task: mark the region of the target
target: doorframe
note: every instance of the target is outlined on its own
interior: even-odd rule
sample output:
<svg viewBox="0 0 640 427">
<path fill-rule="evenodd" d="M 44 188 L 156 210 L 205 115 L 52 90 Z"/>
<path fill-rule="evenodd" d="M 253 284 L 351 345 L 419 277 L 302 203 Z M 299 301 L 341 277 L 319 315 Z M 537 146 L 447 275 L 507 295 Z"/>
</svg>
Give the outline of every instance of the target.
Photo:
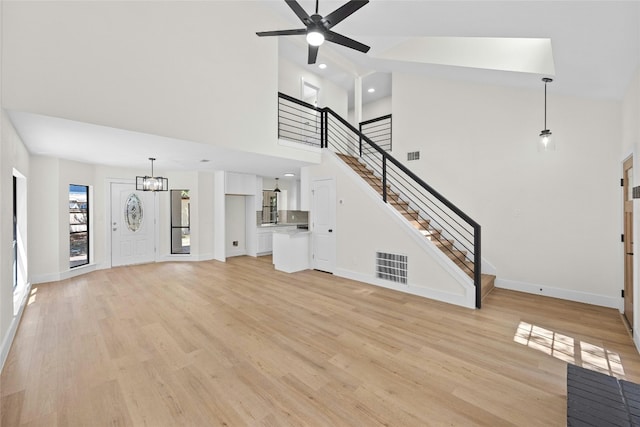
<svg viewBox="0 0 640 427">
<path fill-rule="evenodd" d="M 111 186 L 113 183 L 118 184 L 132 184 L 135 188 L 135 180 L 131 179 L 107 178 L 105 181 L 105 227 L 105 259 L 104 268 L 112 268 L 112 232 L 111 228 L 112 220 L 111 218 L 112 208 L 111 204 L 112 200 Z M 153 234 L 154 242 L 154 262 L 159 262 L 160 244 L 159 235 L 160 237 L 160 223 L 159 198 L 156 193 L 154 196 L 154 211 L 155 215 L 154 220 Z"/>
<path fill-rule="evenodd" d="M 634 284 L 635 274 L 635 260 L 633 244 L 634 240 L 634 231 L 633 196 L 630 196 L 635 181 L 633 175 L 634 160 L 633 156 L 629 156 L 622 161 L 622 178 L 621 182 L 622 190 L 622 232 L 623 254 L 622 316 L 624 322 L 631 331 L 634 331 L 635 317 L 635 288 Z M 628 220 L 627 210 L 630 203 L 631 215 Z M 627 178 L 629 168 L 632 175 L 630 181 Z M 630 303 L 629 312 L 627 314 L 627 308 Z M 629 235 L 626 234 L 630 231 Z"/>
<path fill-rule="evenodd" d="M 15 184 L 12 191 L 13 197 L 13 202 L 17 210 L 16 225 L 17 236 L 16 247 L 12 252 L 12 259 L 15 255 L 15 272 L 12 266 L 12 276 L 16 273 L 16 287 L 12 286 L 13 298 L 13 316 L 17 315 L 21 307 L 22 302 L 29 291 L 31 286 L 28 267 L 29 262 L 28 253 L 28 186 L 27 177 L 14 168 L 12 170 L 12 180 Z"/>
</svg>

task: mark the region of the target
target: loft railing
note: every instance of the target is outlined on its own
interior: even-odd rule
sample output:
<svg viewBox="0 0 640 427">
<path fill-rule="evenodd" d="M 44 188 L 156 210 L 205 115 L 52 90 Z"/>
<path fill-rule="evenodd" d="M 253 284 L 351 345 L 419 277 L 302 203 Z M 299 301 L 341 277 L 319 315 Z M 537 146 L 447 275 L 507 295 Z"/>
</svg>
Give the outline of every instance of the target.
<svg viewBox="0 0 640 427">
<path fill-rule="evenodd" d="M 305 144 L 307 145 L 321 147 L 322 143 L 321 138 L 323 125 L 322 120 L 323 115 L 322 110 L 310 104 L 281 93 L 279 93 L 278 102 L 278 138 Z"/>
<path fill-rule="evenodd" d="M 364 121 L 359 124 L 359 132 L 367 136 L 370 140 L 381 148 L 388 152 L 392 151 L 392 114 L 387 115 Z"/>
<path fill-rule="evenodd" d="M 481 229 L 480 225 L 378 145 L 329 108 L 319 108 L 279 92 L 279 110 L 279 137 L 332 150 L 339 153 L 358 157 L 382 180 L 382 200 L 389 203 L 389 193 L 392 191 L 409 204 L 412 209 L 417 211 L 422 223 L 431 225 L 424 228 L 425 233 L 435 228 L 442 230 L 442 236 L 451 242 L 451 245 L 442 245 L 441 249 L 449 255 L 459 267 L 474 279 L 476 307 L 481 308 Z M 307 131 L 312 117 L 319 126 L 313 133 Z"/>
</svg>

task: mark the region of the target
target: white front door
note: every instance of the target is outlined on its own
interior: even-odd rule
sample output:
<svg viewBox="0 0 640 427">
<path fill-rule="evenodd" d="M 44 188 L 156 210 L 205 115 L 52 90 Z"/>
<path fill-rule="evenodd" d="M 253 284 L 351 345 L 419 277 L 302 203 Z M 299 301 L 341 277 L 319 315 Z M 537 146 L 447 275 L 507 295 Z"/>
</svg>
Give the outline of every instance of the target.
<svg viewBox="0 0 640 427">
<path fill-rule="evenodd" d="M 312 248 L 312 265 L 314 269 L 323 271 L 333 273 L 335 268 L 336 256 L 335 219 L 336 215 L 335 210 L 335 181 L 332 179 L 322 179 L 312 181 L 311 216 Z"/>
<path fill-rule="evenodd" d="M 111 249 L 112 266 L 117 266 L 146 263 L 155 261 L 155 194 L 151 192 L 135 191 L 135 184 L 117 183 L 111 183 Z"/>
</svg>

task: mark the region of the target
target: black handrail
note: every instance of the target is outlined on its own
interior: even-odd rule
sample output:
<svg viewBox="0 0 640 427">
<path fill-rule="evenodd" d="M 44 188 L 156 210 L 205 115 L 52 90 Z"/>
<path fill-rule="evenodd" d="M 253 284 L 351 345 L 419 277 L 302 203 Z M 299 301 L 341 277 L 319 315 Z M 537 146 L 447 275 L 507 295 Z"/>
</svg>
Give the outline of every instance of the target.
<svg viewBox="0 0 640 427">
<path fill-rule="evenodd" d="M 476 307 L 481 309 L 481 227 L 477 222 L 392 156 L 385 150 L 328 107 L 320 108 L 282 93 L 278 96 L 303 108 L 310 109 L 320 113 L 320 148 L 329 148 L 330 136 L 329 130 L 330 126 L 329 116 L 337 121 L 353 134 L 354 147 L 352 153 L 349 144 L 349 136 L 337 129 L 332 140 L 342 150 L 349 154 L 356 154 L 364 160 L 362 148 L 363 142 L 365 143 L 381 156 L 381 170 L 377 170 L 381 176 L 383 201 L 387 203 L 390 172 L 388 162 L 407 176 L 414 183 L 409 183 L 413 188 L 417 187 L 422 188 L 469 226 L 473 229 L 473 244 L 468 238 L 464 237 L 464 233 L 470 233 L 454 217 L 450 217 L 458 226 L 463 227 L 461 231 L 445 230 L 463 237 L 473 248 L 473 277 L 475 288 Z M 440 225 L 444 223 L 455 229 L 455 226 L 438 214 L 434 205 L 431 209 L 441 220 Z M 463 262 L 455 249 L 448 249 L 454 257 Z M 455 241 L 468 250 L 469 249 L 459 236 Z M 421 202 L 426 208 L 429 203 Z M 449 215 L 438 207 L 445 215 Z M 410 188 L 402 187 L 410 191 Z M 396 179 L 402 178 L 399 175 Z"/>
<path fill-rule="evenodd" d="M 376 142 L 379 146 L 387 151 L 392 151 L 392 115 L 390 114 L 360 122 L 359 125 L 359 129 L 360 133 L 367 135 L 371 140 Z"/>
<path fill-rule="evenodd" d="M 315 110 L 322 113 L 322 109 L 315 106 L 309 103 L 302 101 L 291 96 L 285 94 L 281 92 L 278 93 L 279 98 L 281 98 L 291 102 L 307 108 Z"/>
<path fill-rule="evenodd" d="M 365 125 L 380 121 L 393 118 L 391 114 L 387 114 L 389 115 L 386 115 L 368 120 L 360 122 L 360 126 Z"/>
</svg>

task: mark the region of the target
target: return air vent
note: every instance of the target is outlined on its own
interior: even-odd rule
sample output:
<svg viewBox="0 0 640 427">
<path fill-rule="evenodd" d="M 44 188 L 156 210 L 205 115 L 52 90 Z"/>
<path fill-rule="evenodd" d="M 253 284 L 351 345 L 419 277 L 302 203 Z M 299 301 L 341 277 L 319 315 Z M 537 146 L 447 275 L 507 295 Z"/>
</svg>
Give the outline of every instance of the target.
<svg viewBox="0 0 640 427">
<path fill-rule="evenodd" d="M 394 254 L 381 252 L 376 252 L 376 277 L 398 283 L 407 284 L 407 255 Z"/>
<path fill-rule="evenodd" d="M 420 151 L 415 151 L 411 152 L 408 152 L 407 155 L 407 159 L 408 161 L 419 160 L 420 158 Z"/>
</svg>

